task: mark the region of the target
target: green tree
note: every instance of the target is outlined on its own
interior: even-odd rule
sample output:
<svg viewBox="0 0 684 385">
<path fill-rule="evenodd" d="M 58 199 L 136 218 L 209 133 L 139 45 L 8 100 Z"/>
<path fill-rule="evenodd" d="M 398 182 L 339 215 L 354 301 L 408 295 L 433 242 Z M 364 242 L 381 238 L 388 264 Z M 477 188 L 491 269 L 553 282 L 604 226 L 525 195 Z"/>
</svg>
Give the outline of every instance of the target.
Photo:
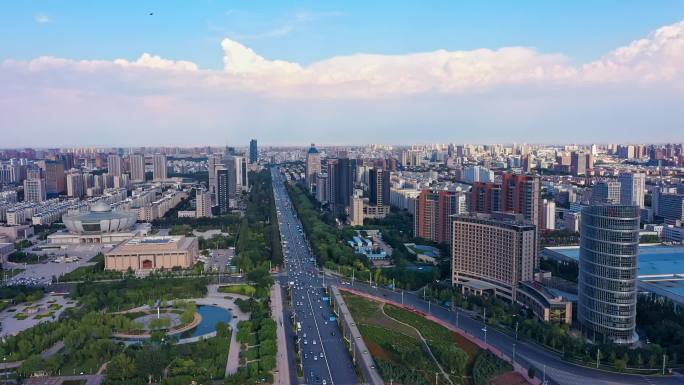
<svg viewBox="0 0 684 385">
<path fill-rule="evenodd" d="M 108 375 L 114 378 L 122 380 L 133 377 L 136 373 L 136 366 L 134 360 L 126 355 L 122 353 L 117 355 L 112 358 L 107 367 L 107 371 Z"/>
</svg>

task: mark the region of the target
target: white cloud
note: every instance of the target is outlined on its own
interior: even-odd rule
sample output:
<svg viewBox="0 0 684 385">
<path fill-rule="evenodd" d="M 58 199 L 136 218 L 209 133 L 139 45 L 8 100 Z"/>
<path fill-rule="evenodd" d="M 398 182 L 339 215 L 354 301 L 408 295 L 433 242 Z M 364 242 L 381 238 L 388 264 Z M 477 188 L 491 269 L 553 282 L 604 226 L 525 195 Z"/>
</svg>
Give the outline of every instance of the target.
<svg viewBox="0 0 684 385">
<path fill-rule="evenodd" d="M 50 23 L 52 21 L 49 15 L 48 15 L 44 13 L 40 13 L 35 15 L 34 19 L 37 23 L 42 24 Z"/>
<path fill-rule="evenodd" d="M 450 51 L 443 50 L 399 55 L 359 54 L 334 57 L 307 65 L 285 60 L 268 59 L 243 44 L 231 39 L 222 40 L 224 69 L 203 69 L 191 61 L 171 60 L 147 53 L 134 60 L 75 60 L 46 56 L 27 61 L 9 60 L 0 63 L 0 132 L 23 137 L 24 133 L 57 124 L 85 136 L 92 125 L 137 127 L 130 137 L 142 132 L 140 122 L 148 122 L 160 130 L 183 124 L 220 141 L 241 131 L 247 135 L 273 130 L 272 135 L 283 135 L 279 125 L 298 126 L 292 135 L 314 135 L 314 122 L 325 129 L 319 134 L 345 138 L 377 135 L 390 141 L 399 136 L 392 130 L 414 126 L 423 139 L 443 135 L 468 135 L 469 130 L 483 135 L 487 133 L 486 123 L 499 125 L 504 132 L 538 127 L 541 133 L 563 128 L 568 135 L 597 135 L 606 124 L 615 124 L 618 135 L 628 128 L 644 127 L 646 132 L 655 132 L 654 123 L 681 135 L 682 107 L 668 108 L 684 98 L 684 21 L 658 29 L 648 36 L 618 48 L 592 62 L 576 65 L 560 53 L 543 53 L 528 47 Z M 461 131 L 449 131 L 459 122 Z M 410 131 L 400 137 L 411 141 Z M 575 130 L 573 124 L 579 125 L 587 131 Z M 429 121 L 429 127 L 419 127 Z"/>
</svg>

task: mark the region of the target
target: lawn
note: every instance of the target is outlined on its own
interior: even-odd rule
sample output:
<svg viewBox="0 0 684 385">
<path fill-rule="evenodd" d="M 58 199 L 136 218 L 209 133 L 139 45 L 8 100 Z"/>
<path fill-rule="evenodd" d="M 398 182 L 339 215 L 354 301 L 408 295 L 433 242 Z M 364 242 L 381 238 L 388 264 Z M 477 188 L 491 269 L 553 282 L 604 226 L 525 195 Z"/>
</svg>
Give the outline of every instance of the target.
<svg viewBox="0 0 684 385">
<path fill-rule="evenodd" d="M 430 356 L 426 348 L 413 328 L 395 321 L 392 317 L 418 329 L 427 340 L 430 349 L 455 384 L 467 382 L 467 378 L 461 377 L 470 375 L 479 348 L 463 337 L 441 326 L 409 312 L 390 305 L 384 305 L 384 313 L 380 303 L 343 292 L 345 301 L 361 332 L 370 352 L 375 360 L 382 377 L 388 380 L 392 379 L 405 385 L 420 385 L 434 382 L 434 373 L 440 370 Z"/>
<path fill-rule="evenodd" d="M 254 286 L 245 284 L 241 284 L 237 285 L 222 286 L 218 288 L 219 293 L 224 293 L 239 294 L 247 296 L 252 297 L 256 294 L 256 289 Z"/>
</svg>

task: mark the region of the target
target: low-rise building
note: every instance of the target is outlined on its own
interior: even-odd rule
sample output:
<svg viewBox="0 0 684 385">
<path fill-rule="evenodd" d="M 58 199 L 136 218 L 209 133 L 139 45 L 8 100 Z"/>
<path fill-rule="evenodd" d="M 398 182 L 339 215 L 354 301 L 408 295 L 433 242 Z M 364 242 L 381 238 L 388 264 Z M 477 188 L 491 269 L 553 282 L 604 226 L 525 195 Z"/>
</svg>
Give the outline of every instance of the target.
<svg viewBox="0 0 684 385">
<path fill-rule="evenodd" d="M 194 264 L 198 257 L 198 240 L 194 237 L 173 236 L 134 238 L 121 243 L 105 253 L 105 270 L 126 271 L 130 269 L 134 271 L 146 270 L 171 269 L 175 267 L 188 268 Z"/>
<path fill-rule="evenodd" d="M 572 301 L 561 296 L 556 295 L 544 287 L 540 282 L 534 281 L 519 282 L 516 293 L 516 301 L 524 307 L 531 310 L 539 320 L 553 322 L 572 324 Z"/>
</svg>

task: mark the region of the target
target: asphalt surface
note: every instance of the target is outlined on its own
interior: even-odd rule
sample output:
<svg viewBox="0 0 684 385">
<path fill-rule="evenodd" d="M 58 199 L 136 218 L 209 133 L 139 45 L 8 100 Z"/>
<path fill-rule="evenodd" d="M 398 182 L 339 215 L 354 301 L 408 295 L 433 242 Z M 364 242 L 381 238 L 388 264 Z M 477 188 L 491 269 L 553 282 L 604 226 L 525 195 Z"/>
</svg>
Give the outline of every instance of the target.
<svg viewBox="0 0 684 385">
<path fill-rule="evenodd" d="M 275 167 L 271 169 L 276 207 L 278 212 L 278 220 L 286 263 L 287 277 L 280 277 L 283 286 L 289 286 L 292 294 L 287 308 L 283 309 L 283 320 L 293 316 L 298 345 L 302 353 L 304 384 L 322 384 L 349 385 L 358 383 L 351 359 L 345 347 L 336 322 L 330 318 L 333 314 L 328 301 L 323 299 L 329 295 L 324 292 L 324 279 L 317 268 L 311 251 L 284 185 L 284 180 Z"/>
</svg>

